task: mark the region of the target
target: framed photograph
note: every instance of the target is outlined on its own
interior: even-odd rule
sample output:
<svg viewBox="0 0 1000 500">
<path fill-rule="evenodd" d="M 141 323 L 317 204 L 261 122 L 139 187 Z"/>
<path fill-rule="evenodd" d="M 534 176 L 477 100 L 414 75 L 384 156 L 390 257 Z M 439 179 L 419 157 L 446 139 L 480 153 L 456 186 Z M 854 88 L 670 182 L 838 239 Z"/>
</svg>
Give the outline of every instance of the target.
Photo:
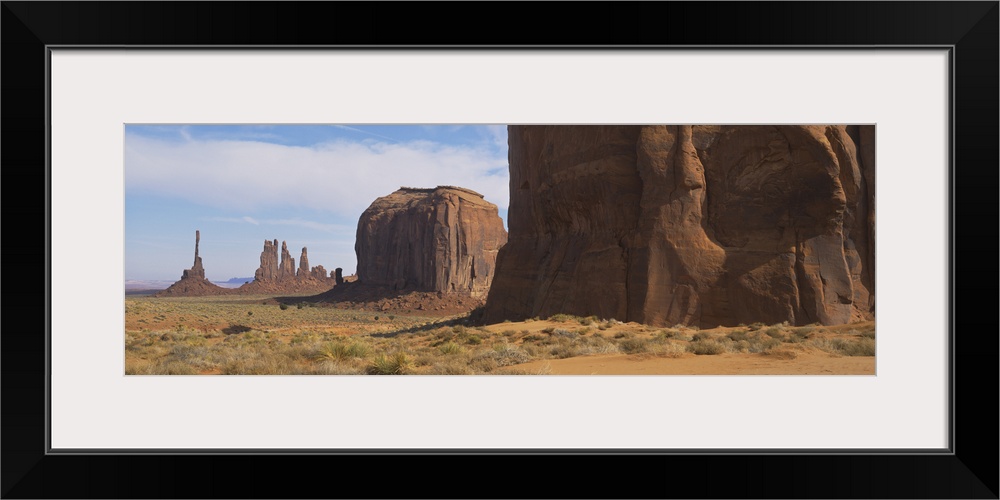
<svg viewBox="0 0 1000 500">
<path fill-rule="evenodd" d="M 371 484 L 345 485 L 330 496 L 477 496 L 448 486 L 414 487 L 438 467 L 460 476 L 485 472 L 479 457 L 513 468 L 505 478 L 555 463 L 596 468 L 615 478 L 602 487 L 550 485 L 527 496 L 922 497 L 997 498 L 996 335 L 976 335 L 982 328 L 956 299 L 962 268 L 980 260 L 981 244 L 958 249 L 955 229 L 987 215 L 979 207 L 997 197 L 998 3 L 644 3 L 610 8 L 638 24 L 607 18 L 608 11 L 583 3 L 578 12 L 585 19 L 619 28 L 629 24 L 619 47 L 581 34 L 573 45 L 517 45 L 491 39 L 490 31 L 459 33 L 461 45 L 446 45 L 427 26 L 401 28 L 444 5 L 3 2 L 5 163 L 9 185 L 34 184 L 45 201 L 8 203 L 10 262 L 37 262 L 38 242 L 45 241 L 45 277 L 11 278 L 9 283 L 43 283 L 24 311 L 38 321 L 15 329 L 10 306 L 4 339 L 3 497 L 303 497 L 288 475 L 314 460 L 351 478 L 368 468 L 390 466 L 396 481 L 373 493 Z M 209 180 L 227 159 L 206 145 L 244 140 L 250 125 L 276 145 L 287 127 L 368 134 L 373 148 L 385 147 L 386 131 L 372 126 L 474 126 L 497 132 L 497 146 L 506 145 L 507 125 L 685 125 L 692 142 L 715 140 L 711 126 L 810 125 L 830 141 L 856 141 L 858 154 L 875 160 L 877 218 L 873 215 L 878 355 L 867 358 L 873 369 L 808 374 L 434 376 L 432 359 L 419 377 L 288 375 L 203 365 L 205 374 L 229 371 L 240 376 L 165 376 L 152 350 L 132 359 L 122 353 L 145 339 L 127 324 L 131 319 L 123 285 L 129 277 L 127 256 L 138 254 L 127 236 L 166 220 L 185 206 L 164 201 L 142 205 L 143 220 L 130 211 L 130 162 L 149 161 L 158 141 L 167 133 L 204 147 L 160 157 L 145 186 L 170 184 L 172 196 L 213 197 L 238 205 L 242 197 L 346 198 L 376 182 L 408 186 L 405 171 L 356 160 L 365 166 L 341 178 L 289 166 L 284 156 L 269 165 L 289 173 L 281 185 L 249 191 L 254 172 L 237 162 L 226 165 L 236 193 L 225 192 Z M 723 7 L 741 26 L 770 26 L 753 35 L 726 22 L 663 32 L 645 10 L 665 8 L 673 19 L 715 19 Z M 341 222 L 220 212 L 209 222 L 278 227 Z M 298 281 L 341 282 L 336 262 L 317 270 L 290 244 L 302 267 Z M 187 278 L 203 278 L 214 262 L 204 252 L 209 233 L 200 230 Z M 212 470 L 212 491 L 201 490 L 183 471 Z M 500 484 L 488 496 L 524 496 L 523 484 Z M 258 316 L 304 303 L 277 301 L 255 305 Z M 722 333 L 731 350 L 760 330 Z M 325 165 L 316 146 L 287 144 Z M 267 241 L 254 282 L 267 282 Z M 420 171 L 437 167 L 417 161 L 419 150 L 401 155 Z M 525 13 L 501 12 L 495 20 L 516 25 Z M 834 290 L 825 267 L 816 280 L 822 290 Z M 469 349 L 443 338 L 433 348 Z M 502 181 L 494 199 L 507 212 Z M 863 154 L 862 134 L 876 145 Z M 523 26 L 543 29 L 543 16 Z"/>
</svg>

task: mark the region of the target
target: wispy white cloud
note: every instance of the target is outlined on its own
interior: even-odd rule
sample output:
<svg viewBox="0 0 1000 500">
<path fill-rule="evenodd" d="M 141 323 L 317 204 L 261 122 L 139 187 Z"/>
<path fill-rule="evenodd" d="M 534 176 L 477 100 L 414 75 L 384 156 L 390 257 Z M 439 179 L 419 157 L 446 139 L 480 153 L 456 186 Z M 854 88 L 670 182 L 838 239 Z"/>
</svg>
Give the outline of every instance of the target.
<svg viewBox="0 0 1000 500">
<path fill-rule="evenodd" d="M 333 125 L 334 127 L 359 133 L 373 136 L 388 140 L 395 142 L 400 142 L 395 139 L 379 134 L 349 126 L 343 125 Z"/>
<path fill-rule="evenodd" d="M 262 219 L 258 220 L 249 216 L 239 217 L 207 216 L 200 219 L 206 221 L 236 223 L 240 224 L 247 223 L 257 226 L 261 225 L 270 226 L 292 226 L 303 227 L 316 230 L 328 232 L 338 232 L 353 231 L 354 228 L 339 224 L 332 224 L 296 218 L 272 219 Z"/>
<path fill-rule="evenodd" d="M 173 197 L 233 212 L 256 213 L 277 207 L 319 210 L 347 220 L 355 220 L 372 201 L 403 186 L 432 187 L 438 185 L 458 185 L 480 192 L 491 202 L 505 210 L 509 200 L 506 153 L 484 145 L 461 146 L 422 141 L 392 143 L 370 139 L 362 142 L 334 141 L 312 147 L 290 146 L 255 141 L 211 140 L 170 141 L 133 134 L 126 137 L 125 160 L 126 190 L 130 193 Z M 284 223 L 303 225 L 311 222 L 281 219 Z M 253 223 L 237 217 L 233 222 Z M 259 218 L 250 218 L 263 225 L 267 222 Z M 329 225 L 314 222 L 316 229 Z"/>
</svg>

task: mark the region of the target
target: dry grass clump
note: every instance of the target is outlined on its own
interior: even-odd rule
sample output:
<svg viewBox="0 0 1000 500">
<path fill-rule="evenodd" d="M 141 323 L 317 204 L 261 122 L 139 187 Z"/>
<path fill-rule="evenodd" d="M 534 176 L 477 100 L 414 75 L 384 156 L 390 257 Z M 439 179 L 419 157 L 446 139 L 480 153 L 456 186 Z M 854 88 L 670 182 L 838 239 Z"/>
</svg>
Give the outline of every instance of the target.
<svg viewBox="0 0 1000 500">
<path fill-rule="evenodd" d="M 408 355 L 402 351 L 397 351 L 391 354 L 380 353 L 376 355 L 368 366 L 367 373 L 373 375 L 401 375 L 409 373 L 412 367 L 412 361 Z"/>
<path fill-rule="evenodd" d="M 721 354 L 727 351 L 726 346 L 715 340 L 707 339 L 703 339 L 705 338 L 691 342 L 687 347 L 687 351 L 699 355 L 716 355 Z"/>
<path fill-rule="evenodd" d="M 874 338 L 864 337 L 853 339 L 843 338 L 823 339 L 812 344 L 824 351 L 845 356 L 875 356 L 876 352 L 876 346 Z"/>
<path fill-rule="evenodd" d="M 363 359 L 368 357 L 371 352 L 371 348 L 363 343 L 354 341 L 349 343 L 337 342 L 331 342 L 324 345 L 320 351 L 320 358 L 335 360 L 344 360 L 352 358 L 356 358 Z"/>
<path fill-rule="evenodd" d="M 495 361 L 497 366 L 510 366 L 526 362 L 531 360 L 531 356 L 520 347 L 507 343 L 499 343 L 494 345 L 491 350 L 484 351 L 472 358 L 473 362 L 481 361 L 487 359 Z"/>
<path fill-rule="evenodd" d="M 617 344 L 619 350 L 624 353 L 629 354 L 633 354 L 647 352 L 649 349 L 649 340 L 642 338 L 625 338 Z"/>
</svg>

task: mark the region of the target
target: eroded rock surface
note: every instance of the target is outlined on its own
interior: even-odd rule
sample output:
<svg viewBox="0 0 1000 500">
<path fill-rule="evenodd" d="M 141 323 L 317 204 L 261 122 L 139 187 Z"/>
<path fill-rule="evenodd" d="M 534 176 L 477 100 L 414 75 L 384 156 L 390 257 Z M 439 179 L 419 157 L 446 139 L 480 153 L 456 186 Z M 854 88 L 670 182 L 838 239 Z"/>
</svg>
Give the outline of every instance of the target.
<svg viewBox="0 0 1000 500">
<path fill-rule="evenodd" d="M 753 323 L 838 324 L 874 317 L 874 167 L 874 126 L 512 126 L 508 127 L 510 170 L 509 242 L 500 250 L 495 278 L 486 303 L 485 320 L 491 322 L 563 313 L 591 315 L 663 326 L 680 323 L 707 326 Z"/>
<path fill-rule="evenodd" d="M 375 200 L 359 219 L 355 249 L 358 261 L 357 280 L 367 286 L 380 286 L 392 290 L 434 291 L 466 294 L 484 298 L 494 277 L 497 251 L 507 241 L 507 233 L 499 216 L 497 206 L 486 201 L 480 193 L 448 185 L 430 189 L 402 188 L 389 195 Z"/>
</svg>

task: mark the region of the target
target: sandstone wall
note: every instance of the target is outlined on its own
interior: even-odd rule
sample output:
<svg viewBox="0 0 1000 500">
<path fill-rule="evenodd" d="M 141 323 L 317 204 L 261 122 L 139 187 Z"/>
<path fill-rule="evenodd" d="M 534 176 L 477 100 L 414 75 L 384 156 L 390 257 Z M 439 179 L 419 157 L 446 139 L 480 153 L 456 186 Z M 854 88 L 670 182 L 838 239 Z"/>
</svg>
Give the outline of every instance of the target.
<svg viewBox="0 0 1000 500">
<path fill-rule="evenodd" d="M 776 322 L 837 324 L 874 317 L 874 182 L 874 126 L 509 126 L 509 144 L 511 201 L 508 218 L 509 242 L 499 252 L 496 275 L 486 303 L 485 319 L 490 322 L 563 313 L 590 315 L 658 325 L 689 324 L 709 326 L 757 322 Z"/>
</svg>

